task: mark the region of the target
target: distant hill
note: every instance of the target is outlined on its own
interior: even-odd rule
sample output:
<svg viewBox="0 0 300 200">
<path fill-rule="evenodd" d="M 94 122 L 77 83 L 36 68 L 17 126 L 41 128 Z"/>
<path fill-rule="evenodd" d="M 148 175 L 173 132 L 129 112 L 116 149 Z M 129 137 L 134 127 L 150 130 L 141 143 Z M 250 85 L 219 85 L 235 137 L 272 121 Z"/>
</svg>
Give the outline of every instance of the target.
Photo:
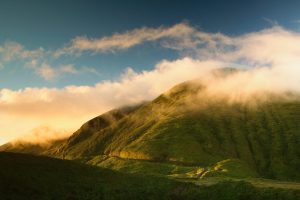
<svg viewBox="0 0 300 200">
<path fill-rule="evenodd" d="M 78 140 L 84 139 L 82 137 L 88 137 L 88 135 L 98 130 L 99 129 L 104 128 L 108 126 L 115 121 L 120 119 L 134 110 L 141 106 L 143 104 L 139 104 L 134 106 L 128 106 L 117 109 L 112 110 L 104 114 L 94 118 L 90 120 L 86 123 L 82 125 L 80 129 L 74 133 L 72 138 L 76 138 L 76 140 L 71 142 L 71 144 L 75 144 L 77 139 Z M 68 138 L 61 138 L 59 139 L 55 139 L 49 140 L 45 143 L 37 143 L 20 140 L 9 142 L 5 144 L 0 146 L 0 151 L 4 151 L 18 153 L 25 153 L 37 155 L 52 155 L 54 150 L 55 152 L 60 145 L 68 140 Z M 43 134 L 43 129 L 39 129 L 40 133 L 38 134 Z"/>
<path fill-rule="evenodd" d="M 51 154 L 51 150 L 54 149 L 61 144 L 67 140 L 67 138 L 65 139 L 53 139 L 52 141 L 48 141 L 45 145 L 45 143 L 30 143 L 25 141 L 9 142 L 1 146 L 0 147 L 0 151 L 4 151 L 18 153 L 24 153 L 38 155 L 46 155 Z"/>
</svg>

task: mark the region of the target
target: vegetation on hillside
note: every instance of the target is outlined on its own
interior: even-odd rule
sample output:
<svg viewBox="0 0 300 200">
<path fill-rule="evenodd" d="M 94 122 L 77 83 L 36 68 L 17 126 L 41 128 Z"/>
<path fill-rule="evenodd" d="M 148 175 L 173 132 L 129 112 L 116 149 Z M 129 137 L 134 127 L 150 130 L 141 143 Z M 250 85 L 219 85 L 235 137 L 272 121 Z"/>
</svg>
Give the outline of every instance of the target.
<svg viewBox="0 0 300 200">
<path fill-rule="evenodd" d="M 228 102 L 221 98 L 210 99 L 203 93 L 203 86 L 188 82 L 177 86 L 154 100 L 132 110 L 121 118 L 116 119 L 104 126 L 100 124 L 92 124 L 93 120 L 86 124 L 56 150 L 55 156 L 68 159 L 77 159 L 85 161 L 91 160 L 97 156 L 111 157 L 136 160 L 143 160 L 160 163 L 174 163 L 181 166 L 210 167 L 221 161 L 229 159 L 237 159 L 244 163 L 253 174 L 257 174 L 262 177 L 283 180 L 300 180 L 300 175 L 297 171 L 300 167 L 300 151 L 298 147 L 300 143 L 300 101 L 295 98 L 285 99 L 272 93 L 263 101 L 253 99 L 251 103 L 239 102 Z"/>
<path fill-rule="evenodd" d="M 246 182 L 236 181 L 228 181 L 208 186 L 198 186 L 191 183 L 179 182 L 174 180 L 161 177 L 146 176 L 134 174 L 125 174 L 109 170 L 82 164 L 72 161 L 61 160 L 47 157 L 12 153 L 6 153 L 2 152 L 0 155 L 0 195 L 1 199 L 64 199 L 196 199 L 227 200 L 240 199 L 273 200 L 282 199 L 289 200 L 300 199 L 299 191 L 286 189 L 256 188 Z"/>
</svg>

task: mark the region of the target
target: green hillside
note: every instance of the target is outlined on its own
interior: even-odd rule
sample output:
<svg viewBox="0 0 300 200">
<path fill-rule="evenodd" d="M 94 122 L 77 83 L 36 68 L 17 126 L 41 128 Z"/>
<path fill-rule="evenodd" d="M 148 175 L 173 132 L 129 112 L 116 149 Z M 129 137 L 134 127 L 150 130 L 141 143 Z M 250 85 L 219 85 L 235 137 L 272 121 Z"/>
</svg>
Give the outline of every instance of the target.
<svg viewBox="0 0 300 200">
<path fill-rule="evenodd" d="M 114 118 L 107 123 L 99 123 L 94 119 L 88 122 L 59 147 L 52 156 L 68 159 L 76 159 L 100 166 L 123 170 L 127 172 L 131 169 L 135 172 L 139 171 L 143 173 L 153 170 L 155 173 L 160 170 L 159 174 L 171 175 L 181 170 L 211 168 L 221 162 L 231 159 L 238 163 L 243 163 L 245 174 L 239 173 L 241 177 L 250 176 L 284 180 L 300 180 L 300 151 L 298 147 L 300 143 L 300 101 L 291 94 L 285 94 L 292 97 L 288 100 L 279 95 L 267 94 L 264 101 L 253 98 L 250 103 L 231 103 L 221 98 L 210 98 L 203 92 L 205 87 L 193 82 L 187 82 L 177 86 L 150 102 L 134 108 L 119 117 Z M 111 113 L 105 113 L 101 118 Z"/>
<path fill-rule="evenodd" d="M 239 181 L 226 181 L 211 185 L 198 185 L 190 183 L 176 181 L 171 179 L 133 174 L 125 174 L 109 170 L 82 164 L 72 161 L 61 160 L 47 157 L 13 153 L 8 153 L 0 152 L 0 199 L 11 199 L 15 200 L 20 199 L 64 199 L 153 199 L 200 199 L 221 200 L 244 199 L 269 200 L 285 199 L 289 200 L 299 199 L 300 191 L 288 189 L 257 188 L 248 183 Z"/>
</svg>

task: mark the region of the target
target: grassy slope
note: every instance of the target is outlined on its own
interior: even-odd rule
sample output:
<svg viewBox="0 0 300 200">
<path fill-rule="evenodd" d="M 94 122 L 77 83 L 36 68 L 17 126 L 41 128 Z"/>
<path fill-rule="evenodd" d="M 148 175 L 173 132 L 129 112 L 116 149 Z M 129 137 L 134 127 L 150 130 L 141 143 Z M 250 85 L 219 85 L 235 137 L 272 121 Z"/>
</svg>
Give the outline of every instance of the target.
<svg viewBox="0 0 300 200">
<path fill-rule="evenodd" d="M 300 175 L 297 171 L 300 167 L 300 151 L 298 147 L 300 143 L 300 101 L 286 101 L 274 96 L 270 96 L 271 101 L 257 102 L 255 107 L 238 103 L 227 103 L 221 99 L 208 99 L 205 95 L 201 96 L 201 86 L 189 83 L 184 83 L 174 88 L 151 102 L 144 105 L 107 126 L 94 129 L 88 135 L 84 132 L 76 133 L 59 150 L 56 156 L 64 157 L 68 159 L 83 159 L 88 160 L 100 155 L 112 156 L 116 158 L 143 160 L 189 166 L 210 167 L 223 160 L 230 159 L 237 159 L 247 164 L 249 169 L 263 177 L 284 180 L 300 180 Z M 196 96 L 200 90 L 200 96 Z"/>
<path fill-rule="evenodd" d="M 62 160 L 46 157 L 26 155 L 27 154 L 6 153 L 2 152 L 0 155 L 0 195 L 1 199 L 207 199 L 230 200 L 239 199 L 254 199 L 258 200 L 262 199 L 266 200 L 271 199 L 275 200 L 280 199 L 300 199 L 299 191 L 287 189 L 273 190 L 275 189 L 256 188 L 244 182 L 234 181 L 220 182 L 220 183 L 208 186 L 202 185 L 198 186 L 194 184 L 175 181 L 170 179 L 157 177 L 128 174 L 124 174 L 105 169 L 98 168 L 70 161 Z"/>
</svg>

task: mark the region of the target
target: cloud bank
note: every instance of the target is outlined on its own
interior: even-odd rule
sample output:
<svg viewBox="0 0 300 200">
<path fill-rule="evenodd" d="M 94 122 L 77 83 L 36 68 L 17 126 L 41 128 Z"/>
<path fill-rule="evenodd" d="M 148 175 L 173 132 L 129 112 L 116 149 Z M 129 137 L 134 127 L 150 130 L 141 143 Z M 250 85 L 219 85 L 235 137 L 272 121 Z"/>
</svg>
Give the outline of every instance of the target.
<svg viewBox="0 0 300 200">
<path fill-rule="evenodd" d="M 259 92 L 268 92 L 281 93 L 287 91 L 300 93 L 300 34 L 277 26 L 257 32 L 236 36 L 229 36 L 219 33 L 207 33 L 199 31 L 187 24 L 182 23 L 169 28 L 162 27 L 155 29 L 147 28 L 139 29 L 98 39 L 75 38 L 67 48 L 60 52 L 69 53 L 88 51 L 100 52 L 122 50 L 148 41 L 158 41 L 165 47 L 181 51 L 185 56 L 172 61 L 168 60 L 160 61 L 152 70 L 136 72 L 129 67 L 120 77 L 117 81 L 103 81 L 93 86 L 68 86 L 62 89 L 52 88 L 27 88 L 19 90 L 0 89 L 0 122 L 3 126 L 0 136 L 3 142 L 13 138 L 41 124 L 59 129 L 75 130 L 85 121 L 110 109 L 124 105 L 137 103 L 144 100 L 151 100 L 176 84 L 190 79 L 199 79 L 206 84 L 209 91 L 214 94 L 228 95 L 235 99 L 250 96 Z M 209 75 L 211 70 L 225 67 L 236 67 L 244 70 L 224 79 L 216 79 Z M 67 67 L 63 70 L 75 73 L 72 67 Z M 46 69 L 48 75 L 52 73 Z"/>
</svg>

